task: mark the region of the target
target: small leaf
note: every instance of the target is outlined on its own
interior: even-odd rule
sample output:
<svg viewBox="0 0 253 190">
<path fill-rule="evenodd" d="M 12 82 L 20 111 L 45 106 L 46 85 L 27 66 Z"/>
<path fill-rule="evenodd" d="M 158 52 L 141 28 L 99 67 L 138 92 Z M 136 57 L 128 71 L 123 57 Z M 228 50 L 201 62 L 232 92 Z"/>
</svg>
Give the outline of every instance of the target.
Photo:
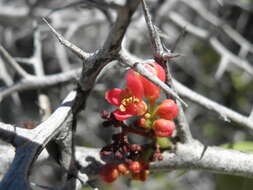
<svg viewBox="0 0 253 190">
<path fill-rule="evenodd" d="M 232 149 L 240 151 L 249 152 L 253 153 L 253 142 L 249 141 L 242 141 L 240 142 L 230 143 L 221 145 L 221 147 L 225 148 Z"/>
<path fill-rule="evenodd" d="M 162 148 L 167 148 L 171 146 L 172 144 L 169 138 L 165 137 L 165 138 L 158 137 L 157 136 L 156 141 L 160 146 Z"/>
</svg>

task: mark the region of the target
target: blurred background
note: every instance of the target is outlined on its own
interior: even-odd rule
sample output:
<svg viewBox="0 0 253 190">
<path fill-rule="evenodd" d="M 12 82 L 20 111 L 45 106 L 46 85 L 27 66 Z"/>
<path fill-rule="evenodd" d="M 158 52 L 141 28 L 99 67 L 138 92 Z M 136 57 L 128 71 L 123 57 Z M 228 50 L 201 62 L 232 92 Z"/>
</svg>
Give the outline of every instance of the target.
<svg viewBox="0 0 253 190">
<path fill-rule="evenodd" d="M 191 89 L 223 105 L 247 116 L 252 113 L 253 97 L 253 0 L 214 0 L 210 1 L 202 0 L 148 0 L 148 4 L 155 24 L 160 30 L 160 34 L 166 47 L 182 55 L 170 61 L 173 75 L 176 79 Z M 67 39 L 87 52 L 93 52 L 102 46 L 115 19 L 115 11 L 104 6 L 99 6 L 90 0 L 73 1 L 51 0 L 0 0 L 0 43 L 15 60 L 29 73 L 34 74 L 34 68 L 23 60 L 32 56 L 34 51 L 34 26 L 36 22 L 41 32 L 42 58 L 43 66 L 46 76 L 81 68 L 82 64 L 81 60 L 71 52 L 64 48 L 52 34 L 41 18 L 46 17 L 53 27 Z M 221 175 L 200 171 L 173 171 L 168 173 L 155 173 L 144 183 L 133 181 L 123 177 L 112 185 L 106 185 L 98 181 L 92 182 L 104 189 L 154 189 L 161 190 L 165 189 L 182 190 L 190 189 L 195 190 L 252 190 L 253 180 L 234 176 Z M 79 114 L 76 138 L 76 144 L 80 146 L 101 147 L 109 143 L 114 130 L 102 127 L 99 112 L 103 110 L 110 111 L 114 109 L 104 100 L 104 93 L 111 88 L 124 86 L 124 75 L 126 70 L 121 63 L 114 61 L 101 73 L 91 95 L 88 100 L 86 110 Z M 253 151 L 253 132 L 228 121 L 192 102 L 185 100 L 190 105 L 186 112 L 193 136 L 204 144 L 210 146 L 223 146 L 249 152 Z M 71 89 L 76 87 L 75 79 L 68 82 L 58 84 L 50 87 L 14 92 L 0 100 L 0 121 L 26 127 L 27 122 L 32 122 L 36 125 L 41 122 L 41 114 L 37 96 L 41 93 L 48 95 L 52 111 L 56 108 Z M 131 53 L 143 59 L 152 58 L 152 50 L 141 8 L 139 8 L 133 17 L 132 22 L 127 32 L 124 44 Z M 37 163 L 36 170 L 32 171 L 31 180 L 36 183 L 51 186 L 60 185 L 61 169 L 51 160 L 41 163 Z M 7 89 L 17 83 L 22 79 L 10 66 L 6 60 L 0 54 L 0 95 Z"/>
</svg>

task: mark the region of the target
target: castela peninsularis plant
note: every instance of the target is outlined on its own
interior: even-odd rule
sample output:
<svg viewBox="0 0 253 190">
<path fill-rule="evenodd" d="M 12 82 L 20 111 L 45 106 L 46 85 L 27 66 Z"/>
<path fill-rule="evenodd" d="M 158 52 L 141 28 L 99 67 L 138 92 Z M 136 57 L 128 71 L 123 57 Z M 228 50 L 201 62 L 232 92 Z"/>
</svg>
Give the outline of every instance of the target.
<svg viewBox="0 0 253 190">
<path fill-rule="evenodd" d="M 168 137 L 172 137 L 175 130 L 175 123 L 172 121 L 178 116 L 178 107 L 174 100 L 168 99 L 158 102 L 160 98 L 160 87 L 156 85 L 136 71 L 129 69 L 125 77 L 126 83 L 126 87 L 123 89 L 115 88 L 106 92 L 105 99 L 112 105 L 118 107 L 111 113 L 104 111 L 101 112 L 101 117 L 104 119 L 103 126 L 106 127 L 112 126 L 121 128 L 121 132 L 113 135 L 112 138 L 112 143 L 103 147 L 100 152 L 101 158 L 105 161 L 105 165 L 101 166 L 99 174 L 104 182 L 111 183 L 117 179 L 120 175 L 126 175 L 135 180 L 145 181 L 147 179 L 149 172 L 149 162 L 157 160 L 163 160 L 162 151 L 169 147 L 169 142 Z M 146 70 L 147 70 L 164 82 L 166 77 L 165 72 L 162 66 L 155 62 L 144 65 Z M 141 136 L 152 139 L 152 143 L 142 144 L 131 144 L 128 140 L 128 134 L 132 133 Z M 124 122 L 130 119 L 131 117 L 131 124 Z"/>
</svg>

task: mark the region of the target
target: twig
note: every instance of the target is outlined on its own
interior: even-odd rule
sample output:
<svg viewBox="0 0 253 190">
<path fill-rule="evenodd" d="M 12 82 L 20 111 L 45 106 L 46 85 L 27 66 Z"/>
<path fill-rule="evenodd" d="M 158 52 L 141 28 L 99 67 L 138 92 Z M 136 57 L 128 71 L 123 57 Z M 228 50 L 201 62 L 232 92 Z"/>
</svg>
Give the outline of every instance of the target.
<svg viewBox="0 0 253 190">
<path fill-rule="evenodd" d="M 53 44 L 55 45 L 55 49 L 56 55 L 58 59 L 61 69 L 64 72 L 69 71 L 71 68 L 68 58 L 67 52 L 65 50 L 64 46 L 63 46 L 57 41 Z"/>
<path fill-rule="evenodd" d="M 132 17 L 139 4 L 140 0 L 128 0 L 123 8 L 119 9 L 117 13 L 117 17 L 115 22 L 112 27 L 102 47 L 93 54 L 93 59 L 86 61 L 84 65 L 79 83 L 83 91 L 86 91 L 92 88 L 100 71 L 110 62 L 118 58 L 119 56 L 119 52 L 121 48 L 122 41 L 126 33 L 128 27 L 130 23 Z M 94 73 L 94 69 L 97 70 L 97 73 L 90 76 L 88 76 L 84 73 Z"/>
<path fill-rule="evenodd" d="M 52 27 L 44 17 L 43 20 L 49 27 L 54 34 L 61 44 L 62 44 L 66 47 L 70 49 L 71 51 L 82 59 L 87 59 L 90 55 L 82 50 L 78 47 L 71 43 L 67 40 Z"/>
<path fill-rule="evenodd" d="M 151 16 L 148 10 L 145 0 L 141 0 L 143 9 L 144 15 L 148 29 L 150 36 L 154 53 L 153 52 L 154 58 L 158 63 L 162 64 L 169 58 L 170 54 L 169 55 L 165 55 L 163 49 L 162 43 L 159 36 L 157 29 L 153 24 L 151 18 Z M 160 83 L 159 84 L 164 90 L 182 103 L 186 106 L 186 103 L 177 95 L 175 91 L 172 90 L 169 86 L 165 85 L 156 77 L 151 75 L 141 66 L 138 65 L 140 64 L 135 64 L 130 66 L 133 67 L 141 74 L 156 84 Z M 126 63 L 124 64 L 129 64 L 126 57 L 128 55 L 122 55 L 125 53 L 124 49 L 121 53 L 121 60 Z"/>
<path fill-rule="evenodd" d="M 187 21 L 180 15 L 174 12 L 170 12 L 169 15 L 169 17 L 174 23 L 183 28 L 183 27 L 187 26 L 186 29 L 189 33 L 191 33 L 196 36 L 202 39 L 208 40 L 208 41 L 218 53 L 222 56 L 228 56 L 228 59 L 229 57 L 231 63 L 242 69 L 246 72 L 252 76 L 253 76 L 253 68 L 250 63 L 246 60 L 242 59 L 236 55 L 231 52 L 227 49 L 219 42 L 217 38 L 213 37 L 210 37 L 210 36 L 209 32 L 201 28 L 194 25 Z"/>
<path fill-rule="evenodd" d="M 14 59 L 18 62 L 23 64 L 30 65 L 28 66 L 32 65 L 32 62 L 31 62 L 30 58 L 25 58 L 21 57 L 23 58 L 19 57 L 15 57 Z"/>
<path fill-rule="evenodd" d="M 167 87 L 171 87 L 173 93 L 173 98 L 175 98 L 178 106 L 179 106 L 179 112 L 177 125 L 177 129 L 178 135 L 181 139 L 180 140 L 184 143 L 188 143 L 193 140 L 192 139 L 191 133 L 186 119 L 184 114 L 183 107 L 180 100 L 173 83 L 172 78 L 171 72 L 169 68 L 168 59 L 169 57 L 166 59 L 163 52 L 164 52 L 161 40 L 159 36 L 156 28 L 153 24 L 151 20 L 151 16 L 146 5 L 145 0 L 142 0 L 143 9 L 145 17 L 146 22 L 149 30 L 150 36 L 153 46 L 155 59 L 158 59 L 159 63 L 163 65 L 166 71 L 166 79 L 165 84 L 167 84 Z M 166 49 L 170 56 L 171 51 Z M 167 97 L 169 97 L 172 95 L 167 93 Z"/>
<path fill-rule="evenodd" d="M 31 62 L 33 66 L 35 71 L 35 75 L 39 77 L 45 76 L 44 67 L 43 69 L 42 52 L 42 47 L 41 38 L 40 40 L 41 34 L 40 29 L 37 25 L 37 23 L 35 23 L 34 39 L 33 38 L 34 44 L 34 51 L 32 57 L 30 58 L 30 62 Z M 45 93 L 39 93 L 38 98 L 39 106 L 41 110 L 42 114 L 42 121 L 43 121 L 49 117 L 51 113 L 51 108 L 50 101 L 48 97 Z"/>
<path fill-rule="evenodd" d="M 33 47 L 34 49 L 33 55 L 29 58 L 16 58 L 16 60 L 20 61 L 23 63 L 25 63 L 33 67 L 35 72 L 35 74 L 37 77 L 41 77 L 45 76 L 44 68 L 43 67 L 42 55 L 42 51 L 41 34 L 40 28 L 38 26 L 36 22 L 34 24 Z M 41 110 L 42 116 L 42 121 L 46 119 L 51 113 L 51 108 L 50 101 L 47 95 L 43 93 L 39 93 L 38 98 L 39 106 Z M 2 92 L 3 94 L 4 92 L 4 91 Z M 1 97 L 1 92 L 0 94 Z"/>
<path fill-rule="evenodd" d="M 40 89 L 52 86 L 63 83 L 74 81 L 76 81 L 79 76 L 80 76 L 81 70 L 82 69 L 75 69 L 77 70 L 70 71 L 63 73 L 56 74 L 44 76 L 42 77 L 37 77 L 25 79 L 23 79 L 9 87 L 3 88 L 0 92 L 0 101 L 1 103 L 2 99 L 10 95 L 15 92 L 18 92 L 31 89 Z"/>
<path fill-rule="evenodd" d="M 152 22 L 151 15 L 149 13 L 148 8 L 146 4 L 145 0 L 140 0 L 142 1 L 142 5 L 145 18 L 147 26 L 148 26 L 148 30 L 150 35 L 152 46 L 154 50 L 154 57 L 160 59 L 160 58 L 163 53 L 163 48 L 162 43 L 159 36 L 157 29 L 154 26 Z"/>
<path fill-rule="evenodd" d="M 36 22 L 34 27 L 35 29 L 33 37 L 33 43 L 34 51 L 32 57 L 30 59 L 31 61 L 29 62 L 32 62 L 35 69 L 35 74 L 40 77 L 45 75 L 43 67 L 42 58 L 42 46 L 40 36 L 41 38 L 41 33 L 39 27 L 38 27 Z"/>
<path fill-rule="evenodd" d="M 132 17 L 139 4 L 140 0 L 128 0 L 127 2 L 126 0 L 125 6 L 120 9 L 117 10 L 117 17 L 115 22 L 113 25 L 101 50 L 101 53 L 106 52 L 107 52 L 112 56 L 113 56 L 117 55 L 121 48 L 121 44 L 127 29 L 130 23 Z"/>
<path fill-rule="evenodd" d="M 126 65 L 131 67 L 139 73 L 144 76 L 149 80 L 153 82 L 155 84 L 161 87 L 165 92 L 169 94 L 173 97 L 178 100 L 186 107 L 189 106 L 176 94 L 177 93 L 170 88 L 170 87 L 163 83 L 160 79 L 149 72 L 145 69 L 143 64 L 141 64 L 145 62 L 131 62 L 134 60 L 130 60 L 133 58 L 124 50 L 122 50 L 120 54 L 120 61 L 121 61 Z M 150 60 L 148 61 L 152 62 L 155 60 Z"/>
<path fill-rule="evenodd" d="M 6 67 L 1 57 L 0 58 L 0 79 L 2 79 L 6 86 L 11 86 L 15 83 L 14 82 L 12 78 L 8 72 Z M 13 99 L 16 105 L 19 106 L 21 105 L 21 101 L 19 96 L 18 93 L 14 93 L 12 96 Z M 0 93 L 1 95 L 1 91 Z"/>
<path fill-rule="evenodd" d="M 123 7 L 123 2 L 125 1 L 120 1 L 118 0 L 117 2 L 113 2 L 109 0 L 102 0 L 104 1 L 96 0 L 90 0 L 82 1 L 78 0 L 80 1 L 72 2 L 70 3 L 61 7 L 53 9 L 50 12 L 47 16 L 49 16 L 55 12 L 60 10 L 64 10 L 64 9 L 80 5 L 82 5 L 86 4 L 90 6 L 96 7 L 101 9 L 110 8 L 114 9 L 118 9 L 122 7 Z"/>
<path fill-rule="evenodd" d="M 220 61 L 219 66 L 215 74 L 215 79 L 218 80 L 220 79 L 226 70 L 228 66 L 229 62 L 230 61 L 228 56 L 223 56 Z"/>
<path fill-rule="evenodd" d="M 253 121 L 248 118 L 222 105 L 207 98 L 202 95 L 199 94 L 184 86 L 180 83 L 177 81 L 175 80 L 173 81 L 177 90 L 180 95 L 185 97 L 198 104 L 206 108 L 219 114 L 225 121 L 229 121 L 231 120 L 239 124 L 252 130 L 253 128 Z"/>
<path fill-rule="evenodd" d="M 26 78 L 30 77 L 30 74 L 29 74 L 21 67 L 20 66 L 15 60 L 16 59 L 12 58 L 10 54 L 6 51 L 2 45 L 0 45 L 0 54 L 10 65 L 21 77 Z"/>
<path fill-rule="evenodd" d="M 244 46 L 247 47 L 250 52 L 253 52 L 253 44 L 251 43 L 246 39 L 243 36 L 230 26 L 226 24 L 224 24 L 224 21 L 220 19 L 220 18 L 213 14 L 205 7 L 201 1 L 197 0 L 194 1 L 197 3 L 192 3 L 186 0 L 181 0 L 181 1 L 197 12 L 201 17 L 215 26 L 220 28 L 233 40 L 240 46 Z"/>
</svg>

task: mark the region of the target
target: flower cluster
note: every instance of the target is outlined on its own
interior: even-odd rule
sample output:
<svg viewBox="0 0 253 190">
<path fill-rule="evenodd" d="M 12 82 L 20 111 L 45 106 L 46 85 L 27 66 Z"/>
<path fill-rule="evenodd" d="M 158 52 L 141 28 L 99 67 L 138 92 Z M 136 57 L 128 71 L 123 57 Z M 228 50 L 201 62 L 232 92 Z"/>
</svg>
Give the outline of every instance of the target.
<svg viewBox="0 0 253 190">
<path fill-rule="evenodd" d="M 152 129 L 157 137 L 168 137 L 172 136 L 172 134 L 175 128 L 175 123 L 171 120 L 175 119 L 178 113 L 178 107 L 174 100 L 170 99 L 166 99 L 159 105 L 155 108 L 151 107 L 150 112 L 147 112 L 144 116 L 140 118 L 138 122 L 140 127 L 142 127 L 148 130 L 148 129 Z"/>
<path fill-rule="evenodd" d="M 100 175 L 104 182 L 110 183 L 114 182 L 120 175 L 127 175 L 131 173 L 132 179 L 143 181 L 145 181 L 146 180 L 149 173 L 148 167 L 149 167 L 147 163 L 139 161 L 131 161 L 133 162 L 125 163 L 117 163 L 119 164 L 113 163 L 106 163 L 100 170 Z"/>
<path fill-rule="evenodd" d="M 111 159 L 100 169 L 100 175 L 103 180 L 108 183 L 111 183 L 116 180 L 118 176 L 123 175 L 131 175 L 132 178 L 138 180 L 145 181 L 149 173 L 149 166 L 148 162 L 145 162 L 143 155 L 144 146 L 136 144 L 129 144 L 127 136 L 125 132 L 124 133 L 114 134 L 112 138 L 113 139 L 113 143 L 104 147 L 100 153 L 103 160 Z M 116 162 L 111 162 L 112 159 Z"/>
<path fill-rule="evenodd" d="M 166 147 L 164 142 L 167 142 L 168 138 L 172 136 L 175 129 L 175 123 L 172 121 L 178 116 L 178 107 L 174 100 L 170 99 L 166 99 L 159 103 L 156 102 L 160 97 L 160 88 L 143 76 L 131 69 L 126 73 L 126 89 L 121 89 L 115 88 L 106 92 L 105 99 L 111 104 L 118 108 L 111 113 L 102 112 L 101 117 L 106 120 L 102 125 L 107 126 L 121 127 L 123 132 L 113 135 L 113 143 L 104 147 L 101 151 L 101 155 L 102 159 L 107 160 L 105 165 L 101 168 L 100 173 L 101 178 L 106 182 L 110 183 L 117 179 L 118 175 L 124 175 L 131 174 L 132 179 L 144 181 L 146 179 L 149 172 L 149 162 L 155 160 L 162 160 L 163 158 L 160 149 Z M 165 80 L 165 71 L 158 63 L 154 62 L 145 65 L 145 69 L 147 70 L 164 82 Z M 137 144 L 129 144 L 127 134 L 132 133 L 153 139 L 152 144 L 139 145 Z M 129 118 L 136 118 L 135 122 L 130 125 L 125 123 Z M 111 160 L 115 160 L 115 162 L 109 161 Z"/>
</svg>

